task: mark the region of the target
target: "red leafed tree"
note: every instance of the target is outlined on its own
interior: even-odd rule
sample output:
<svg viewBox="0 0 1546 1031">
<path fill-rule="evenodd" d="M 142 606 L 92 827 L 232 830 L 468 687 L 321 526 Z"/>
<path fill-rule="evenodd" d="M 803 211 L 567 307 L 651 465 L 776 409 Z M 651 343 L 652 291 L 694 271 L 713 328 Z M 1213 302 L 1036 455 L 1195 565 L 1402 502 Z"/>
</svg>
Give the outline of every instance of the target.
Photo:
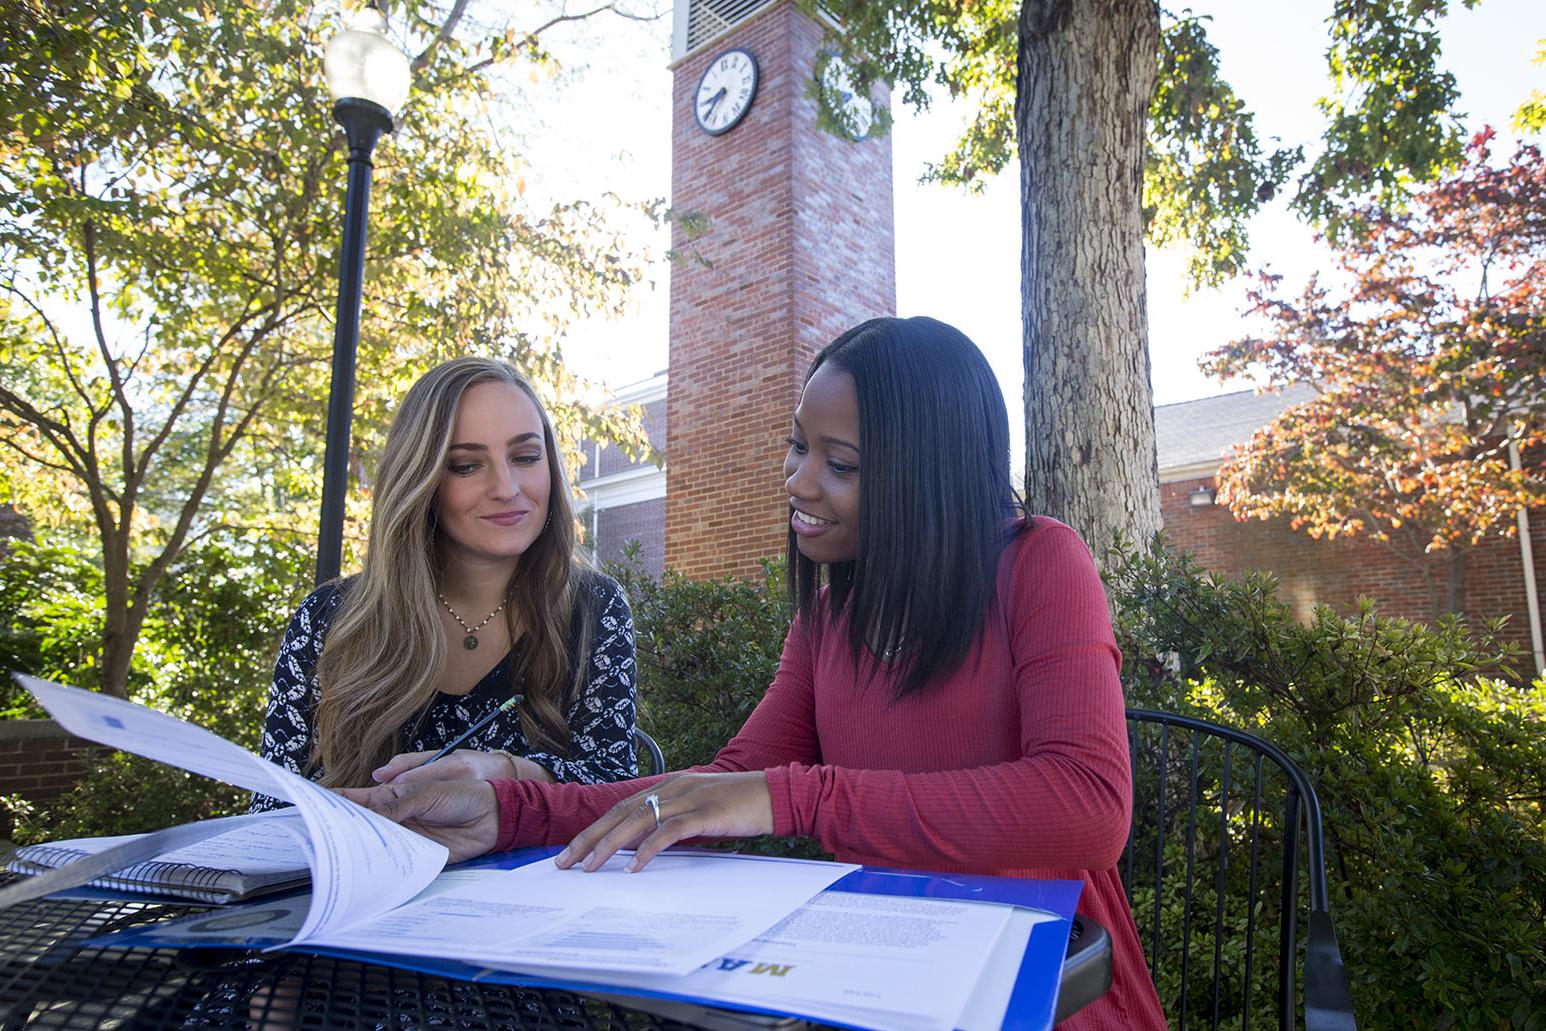
<svg viewBox="0 0 1546 1031">
<path fill-rule="evenodd" d="M 1341 246 L 1336 286 L 1313 277 L 1296 299 L 1281 295 L 1281 277 L 1262 274 L 1249 311 L 1273 326 L 1270 336 L 1243 339 L 1211 353 L 1204 366 L 1218 375 L 1253 374 L 1275 386 L 1309 382 L 1319 396 L 1289 409 L 1257 433 L 1220 468 L 1220 498 L 1238 517 L 1287 517 L 1294 528 L 1317 538 L 1362 536 L 1386 542 L 1423 566 L 1436 613 L 1464 607 L 1466 551 L 1490 535 L 1516 533 L 1518 511 L 1546 501 L 1546 174 L 1539 147 L 1522 145 L 1506 165 L 1491 162 L 1489 129 L 1472 140 L 1467 164 L 1456 175 L 1421 193 L 1403 212 L 1371 206 L 1359 212 L 1367 229 Z"/>
</svg>

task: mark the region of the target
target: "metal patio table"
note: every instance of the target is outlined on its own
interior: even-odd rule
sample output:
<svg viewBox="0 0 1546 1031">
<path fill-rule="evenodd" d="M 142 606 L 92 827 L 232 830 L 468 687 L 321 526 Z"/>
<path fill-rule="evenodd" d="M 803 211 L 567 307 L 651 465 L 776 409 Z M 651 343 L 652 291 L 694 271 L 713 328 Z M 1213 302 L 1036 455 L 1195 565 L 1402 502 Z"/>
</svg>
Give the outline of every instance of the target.
<svg viewBox="0 0 1546 1031">
<path fill-rule="evenodd" d="M 114 1028 L 130 1031 L 195 1028 L 402 1029 L 671 1029 L 697 1027 L 725 1031 L 807 1027 L 806 1022 L 653 1000 L 592 996 L 568 991 L 453 980 L 392 967 L 290 951 L 267 953 L 225 949 L 112 948 L 85 944 L 88 939 L 128 927 L 207 910 L 206 906 L 142 901 L 49 898 L 0 910 L 0 1031 L 16 1028 Z M 1110 980 L 1110 939 L 1099 926 L 1079 921 L 1071 941 L 1058 1008 L 1059 1019 L 1103 993 Z"/>
</svg>

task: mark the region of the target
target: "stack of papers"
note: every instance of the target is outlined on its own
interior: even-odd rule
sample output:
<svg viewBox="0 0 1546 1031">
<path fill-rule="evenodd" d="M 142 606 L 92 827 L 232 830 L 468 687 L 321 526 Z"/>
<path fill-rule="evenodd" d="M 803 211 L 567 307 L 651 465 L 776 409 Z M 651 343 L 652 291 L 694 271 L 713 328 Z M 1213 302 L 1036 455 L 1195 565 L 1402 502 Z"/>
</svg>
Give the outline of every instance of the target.
<svg viewBox="0 0 1546 1031">
<path fill-rule="evenodd" d="M 998 1028 L 1002 1023 L 1031 924 L 1054 916 L 1029 914 L 1008 906 L 827 891 L 763 934 L 682 978 L 613 975 L 605 980 L 609 987 L 792 1014 L 856 1027 L 913 1030 Z M 564 975 L 572 982 L 586 981 L 586 972 L 577 970 Z M 1012 962 L 994 964 L 1000 955 Z"/>
<path fill-rule="evenodd" d="M 722 889 L 730 889 L 732 909 L 749 917 L 763 887 L 804 878 L 811 869 L 837 865 L 720 854 L 666 852 L 637 875 L 622 871 L 623 855 L 593 874 L 557 870 L 545 855 L 513 870 L 459 868 L 446 871 L 418 897 L 379 920 L 307 943 L 305 950 L 373 961 L 450 977 L 629 995 L 631 1004 L 650 1009 L 650 998 L 735 1007 L 848 1025 L 902 1031 L 985 1031 L 1002 1026 L 1032 934 L 1043 923 L 1054 933 L 1052 956 L 1060 957 L 1077 891 L 1076 881 L 1060 897 L 1061 913 L 983 902 L 840 890 L 825 890 L 764 929 L 727 946 L 724 941 L 741 931 L 705 938 Z M 271 947 L 284 942 L 307 908 L 304 895 L 150 925 L 99 938 L 93 944 L 133 947 Z M 1056 964 L 1037 971 L 1030 1006 L 1050 1026 L 1059 970 Z"/>
<path fill-rule="evenodd" d="M 599 871 L 561 870 L 545 859 L 512 869 L 444 872 L 423 894 L 383 916 L 313 938 L 308 944 L 359 952 L 444 957 L 492 968 L 581 968 L 586 971 L 685 976 L 770 928 L 856 866 L 815 862 L 773 862 L 755 857 L 669 853 L 658 856 L 638 875 L 622 870 L 628 856 L 616 856 Z"/>
<path fill-rule="evenodd" d="M 301 818 L 263 824 L 292 839 L 290 854 L 303 856 L 310 871 L 312 887 L 306 916 L 289 943 L 296 944 L 385 912 L 415 897 L 443 870 L 449 853 L 443 846 L 351 802 L 204 729 L 164 713 L 117 698 L 19 675 L 15 679 L 29 690 L 60 725 L 74 735 L 292 803 Z"/>
<path fill-rule="evenodd" d="M 122 700 L 22 676 L 18 679 L 63 727 L 76 735 L 294 803 L 296 813 L 255 816 L 239 822 L 243 834 L 222 833 L 200 842 L 199 870 L 213 872 L 252 864 L 254 843 L 241 835 L 264 832 L 274 853 L 309 868 L 313 886 L 303 918 L 278 945 L 308 944 L 374 952 L 385 939 L 398 951 L 483 963 L 583 966 L 592 970 L 684 974 L 761 933 L 857 866 L 815 862 L 771 864 L 734 857 L 663 857 L 650 865 L 647 880 L 613 870 L 589 875 L 540 863 L 426 891 L 444 867 L 449 852 L 443 847 L 186 721 Z M 178 865 L 163 854 L 154 865 L 164 874 Z M 745 874 L 745 863 L 756 864 L 756 875 Z"/>
</svg>

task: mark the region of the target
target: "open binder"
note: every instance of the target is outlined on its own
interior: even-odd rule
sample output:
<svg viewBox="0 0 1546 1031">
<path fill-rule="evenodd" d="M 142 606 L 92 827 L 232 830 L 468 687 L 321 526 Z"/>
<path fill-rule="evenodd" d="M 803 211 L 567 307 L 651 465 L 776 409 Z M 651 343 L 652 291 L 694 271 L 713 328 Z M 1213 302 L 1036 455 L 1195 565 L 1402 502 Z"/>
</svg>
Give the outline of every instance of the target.
<svg viewBox="0 0 1546 1031">
<path fill-rule="evenodd" d="M 1058 1011 L 1059 986 L 1065 983 L 1065 956 L 1081 950 L 1083 961 L 1075 987 L 1081 1003 L 1099 995 L 1109 981 L 1109 953 L 1096 954 L 1106 939 L 1098 927 L 1091 939 L 1098 949 L 1071 950 L 1070 931 L 1081 884 L 1076 881 L 1048 881 L 865 868 L 839 879 L 828 891 L 1006 905 L 1035 912 L 1038 921 L 1032 924 L 1015 973 L 1001 1027 L 1015 1031 L 1050 1028 Z M 602 973 L 587 976 L 551 976 L 545 972 L 496 970 L 438 957 L 359 952 L 319 946 L 299 946 L 302 951 L 391 966 L 454 979 L 556 988 L 614 997 L 626 994 L 640 1008 L 651 1009 L 651 999 L 666 1005 L 720 1007 L 727 1006 L 777 1016 L 822 1017 L 792 1009 L 759 1008 L 667 989 L 620 986 Z M 245 919 L 240 915 L 249 910 L 256 917 L 281 901 L 223 910 L 202 922 L 197 917 L 166 925 L 146 925 L 95 939 L 93 944 L 129 947 L 188 947 L 263 948 L 283 943 L 287 936 L 259 919 Z M 554 847 L 495 854 L 462 864 L 461 869 L 483 867 L 512 868 L 558 852 Z M 292 905 L 304 909 L 303 896 Z"/>
</svg>

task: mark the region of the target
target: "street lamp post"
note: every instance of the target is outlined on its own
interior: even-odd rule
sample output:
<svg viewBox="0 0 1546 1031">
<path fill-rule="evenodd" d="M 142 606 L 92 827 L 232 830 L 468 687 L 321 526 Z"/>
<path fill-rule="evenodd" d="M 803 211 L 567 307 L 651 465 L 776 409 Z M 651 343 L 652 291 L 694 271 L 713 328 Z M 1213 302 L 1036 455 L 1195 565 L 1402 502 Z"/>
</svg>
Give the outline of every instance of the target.
<svg viewBox="0 0 1546 1031">
<path fill-rule="evenodd" d="M 342 244 L 339 259 L 339 285 L 326 431 L 323 490 L 316 578 L 319 584 L 337 577 L 340 572 L 361 297 L 372 166 L 371 153 L 381 134 L 394 131 L 393 115 L 406 98 L 410 81 L 408 59 L 385 37 L 386 19 L 375 7 L 357 13 L 348 28 L 328 42 L 323 67 L 334 102 L 332 114 L 345 131 L 349 148 L 347 189 Z"/>
</svg>

